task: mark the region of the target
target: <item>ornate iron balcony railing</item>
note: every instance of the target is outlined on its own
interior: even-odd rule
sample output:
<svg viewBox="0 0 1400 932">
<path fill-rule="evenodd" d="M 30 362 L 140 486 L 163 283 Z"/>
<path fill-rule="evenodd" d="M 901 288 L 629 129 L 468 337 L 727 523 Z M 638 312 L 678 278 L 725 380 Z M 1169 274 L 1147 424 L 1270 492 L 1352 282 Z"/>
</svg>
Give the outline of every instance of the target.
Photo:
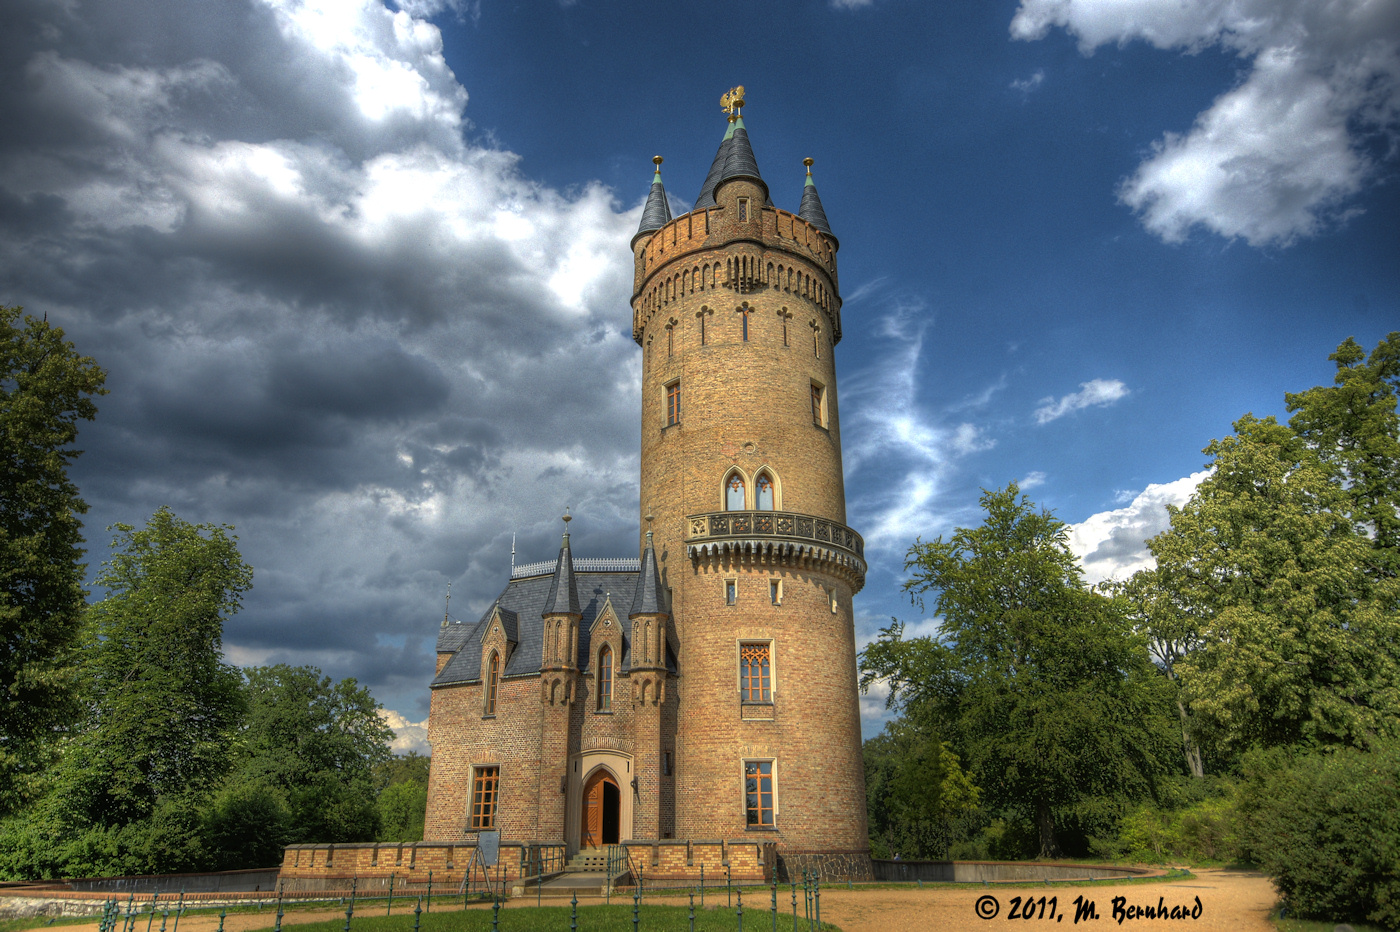
<svg viewBox="0 0 1400 932">
<path fill-rule="evenodd" d="M 863 540 L 860 535 L 848 527 L 825 518 L 795 513 L 771 511 L 726 511 L 687 516 L 686 522 L 686 544 L 699 544 L 709 540 L 736 539 L 784 539 L 817 545 L 843 551 L 856 557 L 863 563 Z"/>
</svg>

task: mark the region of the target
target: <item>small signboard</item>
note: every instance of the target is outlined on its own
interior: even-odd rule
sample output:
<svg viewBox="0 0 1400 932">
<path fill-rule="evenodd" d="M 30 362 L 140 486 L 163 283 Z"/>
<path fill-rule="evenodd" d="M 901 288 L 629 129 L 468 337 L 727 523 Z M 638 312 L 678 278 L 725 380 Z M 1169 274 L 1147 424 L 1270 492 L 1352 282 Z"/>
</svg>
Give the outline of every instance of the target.
<svg viewBox="0 0 1400 932">
<path fill-rule="evenodd" d="M 487 867 L 493 867 L 498 863 L 500 835 L 499 830 L 481 831 L 478 834 L 477 852 L 480 863 Z"/>
</svg>

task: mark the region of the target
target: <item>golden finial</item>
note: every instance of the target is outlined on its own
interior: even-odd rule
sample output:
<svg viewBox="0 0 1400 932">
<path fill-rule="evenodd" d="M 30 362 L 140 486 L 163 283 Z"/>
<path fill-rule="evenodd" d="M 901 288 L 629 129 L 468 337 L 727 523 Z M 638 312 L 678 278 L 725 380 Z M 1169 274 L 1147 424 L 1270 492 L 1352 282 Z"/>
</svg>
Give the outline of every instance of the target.
<svg viewBox="0 0 1400 932">
<path fill-rule="evenodd" d="M 807 169 L 807 175 L 810 176 L 811 174 L 811 167 L 814 163 L 814 159 L 810 157 L 803 158 L 803 163 Z"/>
<path fill-rule="evenodd" d="M 659 168 L 663 161 L 663 157 L 659 155 L 653 156 L 653 163 Z"/>
<path fill-rule="evenodd" d="M 731 89 L 721 97 L 721 107 L 730 117 L 731 122 L 735 120 L 744 104 L 745 88 L 741 85 Z"/>
</svg>

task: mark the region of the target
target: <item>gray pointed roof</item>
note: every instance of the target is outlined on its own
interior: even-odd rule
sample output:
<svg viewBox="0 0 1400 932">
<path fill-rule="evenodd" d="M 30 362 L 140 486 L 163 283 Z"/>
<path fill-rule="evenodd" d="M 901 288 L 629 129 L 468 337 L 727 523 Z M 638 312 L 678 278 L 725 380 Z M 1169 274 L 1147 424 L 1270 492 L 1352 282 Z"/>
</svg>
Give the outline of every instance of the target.
<svg viewBox="0 0 1400 932">
<path fill-rule="evenodd" d="M 553 585 L 553 575 L 541 575 L 510 580 L 493 605 L 474 623 L 453 622 L 441 628 L 437 644 L 437 652 L 453 652 L 452 657 L 431 684 L 437 687 L 480 681 L 482 662 L 482 638 L 497 607 L 513 612 L 518 622 L 518 646 L 510 652 L 502 673 L 503 677 L 539 675 L 543 650 L 544 609 Z M 591 662 L 591 633 L 593 625 L 611 593 L 619 596 L 635 590 L 637 573 L 633 572 L 585 572 L 576 575 L 575 582 L 582 604 L 578 654 L 581 662 Z M 673 672 L 678 670 L 677 658 L 678 646 L 671 626 L 667 626 L 667 668 Z M 623 624 L 620 669 L 624 674 L 631 669 L 629 625 Z"/>
<path fill-rule="evenodd" d="M 549 591 L 542 614 L 552 614 L 563 613 L 580 614 L 580 605 L 576 584 L 568 533 L 564 533 L 561 547 Z"/>
<path fill-rule="evenodd" d="M 661 178 L 658 164 L 637 233 L 633 236 L 633 242 L 643 234 L 659 230 L 672 220 L 672 215 Z"/>
<path fill-rule="evenodd" d="M 519 633 L 518 618 L 515 612 L 502 607 L 497 602 L 485 617 L 481 626 L 480 638 L 483 642 L 490 629 L 491 616 L 499 617 L 507 641 L 514 643 L 519 643 Z"/>
<path fill-rule="evenodd" d="M 736 122 L 730 122 L 706 178 L 701 191 L 694 205 L 695 210 L 716 206 L 716 202 L 713 196 L 714 189 L 722 174 L 735 130 Z"/>
<path fill-rule="evenodd" d="M 798 215 L 802 219 L 811 224 L 835 240 L 837 239 L 832 232 L 814 182 L 809 169 L 806 179 Z"/>
<path fill-rule="evenodd" d="M 629 617 L 641 614 L 669 613 L 666 591 L 661 582 L 652 540 L 652 532 L 648 530 L 646 546 L 642 556 L 640 570 L 638 574 Z"/>
</svg>

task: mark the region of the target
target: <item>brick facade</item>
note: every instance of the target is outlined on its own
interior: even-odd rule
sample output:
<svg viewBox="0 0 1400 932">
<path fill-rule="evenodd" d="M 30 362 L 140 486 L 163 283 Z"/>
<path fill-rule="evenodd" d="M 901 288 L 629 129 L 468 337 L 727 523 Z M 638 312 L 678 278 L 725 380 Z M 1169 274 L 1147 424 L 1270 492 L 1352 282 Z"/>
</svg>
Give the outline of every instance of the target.
<svg viewBox="0 0 1400 932">
<path fill-rule="evenodd" d="M 497 822 L 503 840 L 539 839 L 579 848 L 587 777 L 604 768 L 620 790 L 618 838 L 644 855 L 656 876 L 681 877 L 700 868 L 770 871 L 785 859 L 834 877 L 868 877 L 869 863 L 851 599 L 864 583 L 863 544 L 846 523 L 834 350 L 841 333 L 835 238 L 807 219 L 767 204 L 767 187 L 754 170 L 718 180 L 714 203 L 639 234 L 634 241 L 633 334 L 643 353 L 640 507 L 645 535 L 640 572 L 590 577 L 577 613 L 541 613 L 529 593 L 546 581 L 513 580 L 495 609 L 514 609 L 442 636 L 429 722 L 432 757 L 426 838 L 437 843 L 472 844 L 475 834 L 467 829 L 473 776 L 480 767 L 499 767 Z M 740 651 L 767 651 L 767 694 L 759 701 L 740 701 Z M 750 824 L 745 762 L 766 767 L 765 806 L 771 806 L 771 824 Z M 492 715 L 487 710 L 488 657 L 508 658 Z M 605 644 L 613 663 L 611 708 L 599 709 L 600 662 Z M 550 589 L 551 600 L 573 569 L 566 536 Z M 513 659 L 535 636 L 544 639 L 534 663 Z M 638 612 L 649 571 L 661 595 Z M 726 500 L 726 484 L 735 478 L 742 487 L 742 508 Z"/>
</svg>

